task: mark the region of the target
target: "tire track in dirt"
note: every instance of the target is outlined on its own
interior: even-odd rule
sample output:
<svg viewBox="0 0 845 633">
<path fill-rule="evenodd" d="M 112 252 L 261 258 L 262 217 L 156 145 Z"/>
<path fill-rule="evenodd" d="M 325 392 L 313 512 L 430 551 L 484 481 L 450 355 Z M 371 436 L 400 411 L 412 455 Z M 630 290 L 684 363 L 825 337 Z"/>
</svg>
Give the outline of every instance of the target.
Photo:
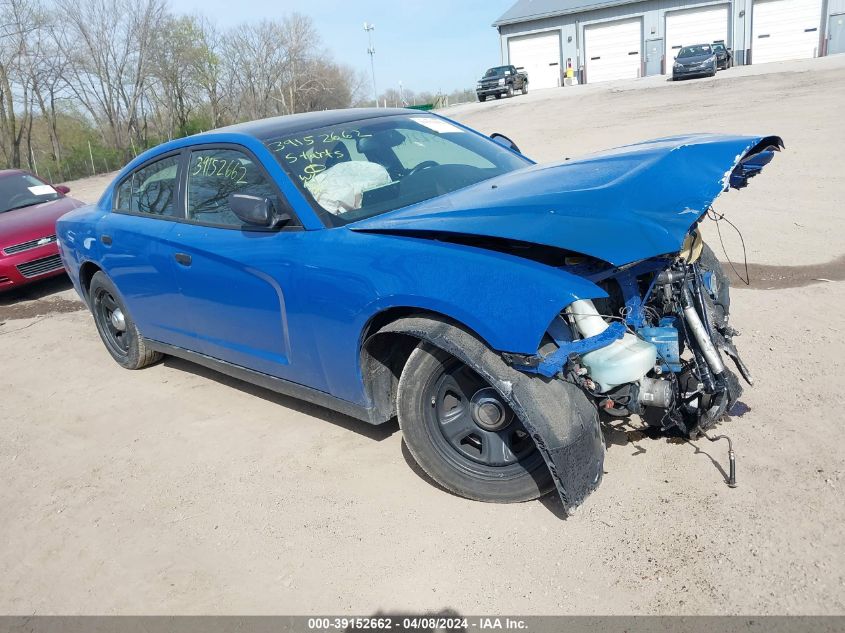
<svg viewBox="0 0 845 633">
<path fill-rule="evenodd" d="M 821 264 L 789 266 L 754 264 L 748 264 L 748 273 L 750 284 L 746 284 L 735 272 L 738 272 L 744 276 L 745 268 L 743 264 L 734 263 L 732 268 L 730 263 L 721 262 L 724 269 L 731 278 L 732 289 L 741 289 L 745 288 L 769 290 L 774 289 L 782 289 L 802 287 L 818 283 L 845 281 L 845 254 L 835 259 Z"/>
</svg>

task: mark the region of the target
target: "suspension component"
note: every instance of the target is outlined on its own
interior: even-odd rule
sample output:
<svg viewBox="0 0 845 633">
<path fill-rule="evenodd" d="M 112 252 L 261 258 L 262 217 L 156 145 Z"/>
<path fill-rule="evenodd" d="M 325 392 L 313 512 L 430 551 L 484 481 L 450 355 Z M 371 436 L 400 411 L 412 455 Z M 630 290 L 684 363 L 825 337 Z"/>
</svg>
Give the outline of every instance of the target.
<svg viewBox="0 0 845 633">
<path fill-rule="evenodd" d="M 704 324 L 698 314 L 688 288 L 684 287 L 683 292 L 683 313 L 688 326 L 713 374 L 718 375 L 722 374 L 725 369 L 724 364 L 717 350 L 712 341 Z"/>
</svg>

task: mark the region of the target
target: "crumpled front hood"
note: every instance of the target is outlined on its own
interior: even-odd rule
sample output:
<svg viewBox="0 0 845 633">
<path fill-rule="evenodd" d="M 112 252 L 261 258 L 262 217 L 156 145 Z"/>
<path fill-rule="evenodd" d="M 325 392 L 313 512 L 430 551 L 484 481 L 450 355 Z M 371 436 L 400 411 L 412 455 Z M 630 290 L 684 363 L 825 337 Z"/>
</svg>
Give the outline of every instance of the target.
<svg viewBox="0 0 845 633">
<path fill-rule="evenodd" d="M 441 233 L 494 237 L 556 247 L 595 257 L 618 266 L 650 257 L 678 252 L 690 228 L 705 213 L 722 190 L 744 187 L 784 144 L 779 137 L 707 135 L 701 134 L 660 139 L 626 146 L 577 159 L 549 165 L 533 165 L 421 203 L 348 225 L 351 230 L 427 235 Z"/>
</svg>

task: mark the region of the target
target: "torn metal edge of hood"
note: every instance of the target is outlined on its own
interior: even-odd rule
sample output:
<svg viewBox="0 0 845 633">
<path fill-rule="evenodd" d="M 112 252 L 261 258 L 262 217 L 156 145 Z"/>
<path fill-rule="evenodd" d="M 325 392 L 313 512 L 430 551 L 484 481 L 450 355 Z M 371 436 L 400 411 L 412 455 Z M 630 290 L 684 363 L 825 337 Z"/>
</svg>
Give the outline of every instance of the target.
<svg viewBox="0 0 845 633">
<path fill-rule="evenodd" d="M 743 151 L 738 154 L 732 166 L 724 175 L 721 182 L 723 192 L 731 188 L 739 189 L 746 186 L 748 179 L 758 174 L 767 163 L 771 162 L 775 152 L 786 148 L 781 137 L 772 135 L 763 138 L 756 143 L 749 144 Z M 750 166 L 747 173 L 736 173 L 740 171 L 747 171 L 742 168 L 746 165 Z"/>
</svg>

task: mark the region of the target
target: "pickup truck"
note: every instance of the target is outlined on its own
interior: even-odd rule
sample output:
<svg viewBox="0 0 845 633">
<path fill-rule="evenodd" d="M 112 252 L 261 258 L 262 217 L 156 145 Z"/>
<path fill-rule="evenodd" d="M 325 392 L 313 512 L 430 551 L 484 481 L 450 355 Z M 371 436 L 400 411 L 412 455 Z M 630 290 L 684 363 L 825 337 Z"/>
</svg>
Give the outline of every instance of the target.
<svg viewBox="0 0 845 633">
<path fill-rule="evenodd" d="M 477 84 L 476 93 L 479 101 L 484 101 L 491 95 L 498 99 L 503 95 L 512 97 L 517 89 L 523 94 L 527 94 L 528 82 L 528 74 L 513 65 L 504 65 L 488 69 Z"/>
</svg>

